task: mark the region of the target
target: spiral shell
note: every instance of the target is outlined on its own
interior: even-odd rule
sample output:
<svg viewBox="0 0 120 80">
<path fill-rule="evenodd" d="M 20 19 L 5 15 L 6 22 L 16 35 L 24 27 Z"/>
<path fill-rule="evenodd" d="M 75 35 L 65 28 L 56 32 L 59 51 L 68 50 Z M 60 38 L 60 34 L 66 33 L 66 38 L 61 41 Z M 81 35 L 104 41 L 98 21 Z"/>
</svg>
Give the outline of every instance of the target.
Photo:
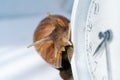
<svg viewBox="0 0 120 80">
<path fill-rule="evenodd" d="M 62 56 L 62 52 L 65 51 L 65 46 L 73 45 L 72 44 L 70 40 L 70 28 L 69 24 L 70 22 L 66 17 L 59 15 L 49 15 L 49 16 L 43 19 L 40 23 L 36 29 L 34 33 L 34 37 L 33 39 L 34 43 L 31 45 L 34 45 L 37 51 L 42 57 L 42 58 L 50 64 L 54 66 L 55 68 L 59 68 L 62 67 L 61 64 Z M 72 55 L 72 50 L 71 48 L 68 52 L 71 50 L 71 52 L 70 52 Z M 71 59 L 71 54 L 70 57 Z"/>
</svg>

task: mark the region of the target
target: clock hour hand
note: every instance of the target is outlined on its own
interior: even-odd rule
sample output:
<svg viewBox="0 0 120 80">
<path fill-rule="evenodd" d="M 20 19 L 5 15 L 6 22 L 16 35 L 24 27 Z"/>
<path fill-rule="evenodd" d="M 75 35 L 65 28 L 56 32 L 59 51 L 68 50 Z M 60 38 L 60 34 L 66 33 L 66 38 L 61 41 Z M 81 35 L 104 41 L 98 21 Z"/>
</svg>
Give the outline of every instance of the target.
<svg viewBox="0 0 120 80">
<path fill-rule="evenodd" d="M 102 48 L 105 47 L 105 43 L 111 40 L 111 30 L 109 30 L 105 31 L 104 33 L 102 32 L 100 32 L 98 36 L 99 36 L 99 39 L 102 39 L 103 38 L 102 42 L 99 44 L 94 53 L 93 56 L 98 56 L 100 51 L 104 50 L 106 48 Z"/>
<path fill-rule="evenodd" d="M 97 56 L 100 50 L 101 51 L 103 48 L 103 46 L 105 42 L 105 38 L 98 46 L 95 51 L 93 55 L 93 56 Z"/>
</svg>

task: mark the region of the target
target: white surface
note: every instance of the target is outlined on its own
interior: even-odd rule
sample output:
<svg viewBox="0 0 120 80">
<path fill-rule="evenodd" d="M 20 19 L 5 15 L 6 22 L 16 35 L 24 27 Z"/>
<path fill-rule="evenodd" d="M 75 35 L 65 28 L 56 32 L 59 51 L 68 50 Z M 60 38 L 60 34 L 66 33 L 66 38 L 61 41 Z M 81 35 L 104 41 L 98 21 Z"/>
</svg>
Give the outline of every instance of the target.
<svg viewBox="0 0 120 80">
<path fill-rule="evenodd" d="M 53 68 L 44 61 L 37 53 L 34 48 L 27 48 L 28 45 L 32 43 L 32 41 L 33 33 L 37 25 L 41 18 L 42 17 L 30 17 L 28 18 L 11 19 L 5 20 L 0 21 L 0 26 L 3 26 L 0 29 L 1 35 L 0 33 L 1 38 L 0 47 L 0 80 L 47 80 L 51 79 L 53 80 L 60 79 L 59 74 L 59 72 L 55 69 Z M 47 74 L 47 78 L 46 76 Z"/>
<path fill-rule="evenodd" d="M 88 7 L 89 4 L 86 4 L 90 2 L 89 1 L 83 2 L 86 0 L 75 0 L 81 2 L 78 4 L 80 4 L 79 6 L 77 5 L 78 3 L 75 3 L 75 4 L 72 17 L 72 37 L 73 35 L 72 39 L 74 46 L 74 55 L 72 61 L 73 66 L 72 67 L 74 74 L 74 76 L 75 80 L 90 80 L 89 74 L 87 69 L 85 53 L 85 30 L 86 18 Z M 102 5 L 101 8 L 102 6 L 101 10 L 102 8 L 102 13 L 100 17 L 97 19 L 100 21 L 95 21 L 101 26 L 105 28 L 103 30 L 107 29 L 111 29 L 113 33 L 113 39 L 110 44 L 109 46 L 110 52 L 112 73 L 112 80 L 120 80 L 120 61 L 119 63 L 120 59 L 120 35 L 119 37 L 120 31 L 120 1 L 118 0 L 100 0 Z M 76 8 L 78 7 L 79 9 Z M 79 7 L 80 5 L 81 7 Z"/>
<path fill-rule="evenodd" d="M 53 68 L 42 59 L 39 54 L 35 51 L 34 47 L 30 48 L 27 48 L 28 45 L 32 43 L 33 35 L 33 33 L 39 22 L 42 19 L 46 16 L 47 16 L 47 12 L 50 11 L 52 15 L 53 14 L 60 14 L 65 16 L 69 18 L 70 20 L 71 9 L 72 5 L 72 1 L 67 1 L 69 0 L 64 1 L 64 0 L 59 1 L 59 0 L 54 1 L 42 0 L 35 0 L 31 1 L 27 0 L 18 1 L 14 0 L 8 1 L 10 0 L 1 0 L 0 3 L 0 80 L 61 80 L 58 70 L 57 70 Z"/>
</svg>

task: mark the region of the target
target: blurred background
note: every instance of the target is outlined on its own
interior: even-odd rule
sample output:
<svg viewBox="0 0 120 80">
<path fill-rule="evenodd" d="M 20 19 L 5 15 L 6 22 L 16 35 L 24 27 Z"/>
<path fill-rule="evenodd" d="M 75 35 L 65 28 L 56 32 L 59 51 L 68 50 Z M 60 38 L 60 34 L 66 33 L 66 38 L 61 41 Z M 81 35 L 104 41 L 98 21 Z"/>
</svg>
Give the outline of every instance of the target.
<svg viewBox="0 0 120 80">
<path fill-rule="evenodd" d="M 70 19 L 72 10 L 73 0 L 0 0 L 0 80 L 61 80 L 61 79 L 57 70 L 53 68 L 42 59 L 37 53 L 34 48 L 35 47 L 29 48 L 27 48 L 28 45 L 32 43 L 33 34 L 35 29 L 40 21 L 42 19 L 47 16 L 47 12 L 49 12 L 52 14 L 59 14 L 65 16 L 69 19 Z"/>
</svg>

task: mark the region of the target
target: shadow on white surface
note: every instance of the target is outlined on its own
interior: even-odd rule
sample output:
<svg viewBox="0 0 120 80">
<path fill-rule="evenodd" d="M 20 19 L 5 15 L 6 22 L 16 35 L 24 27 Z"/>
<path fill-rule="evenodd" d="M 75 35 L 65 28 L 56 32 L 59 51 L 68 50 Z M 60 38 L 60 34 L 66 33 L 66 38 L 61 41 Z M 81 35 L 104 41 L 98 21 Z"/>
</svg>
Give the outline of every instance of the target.
<svg viewBox="0 0 120 80">
<path fill-rule="evenodd" d="M 0 59 L 0 80 L 43 80 L 41 79 L 48 80 L 50 79 L 54 80 L 55 77 L 59 78 L 58 71 L 52 68 L 51 66 L 44 62 L 42 58 L 35 52 L 34 48 L 29 49 L 22 47 L 17 47 L 9 48 L 11 47 L 6 47 L 6 50 L 5 51 L 1 51 L 0 56 L 1 54 Z M 48 76 L 46 78 L 46 75 L 50 75 Z"/>
</svg>

